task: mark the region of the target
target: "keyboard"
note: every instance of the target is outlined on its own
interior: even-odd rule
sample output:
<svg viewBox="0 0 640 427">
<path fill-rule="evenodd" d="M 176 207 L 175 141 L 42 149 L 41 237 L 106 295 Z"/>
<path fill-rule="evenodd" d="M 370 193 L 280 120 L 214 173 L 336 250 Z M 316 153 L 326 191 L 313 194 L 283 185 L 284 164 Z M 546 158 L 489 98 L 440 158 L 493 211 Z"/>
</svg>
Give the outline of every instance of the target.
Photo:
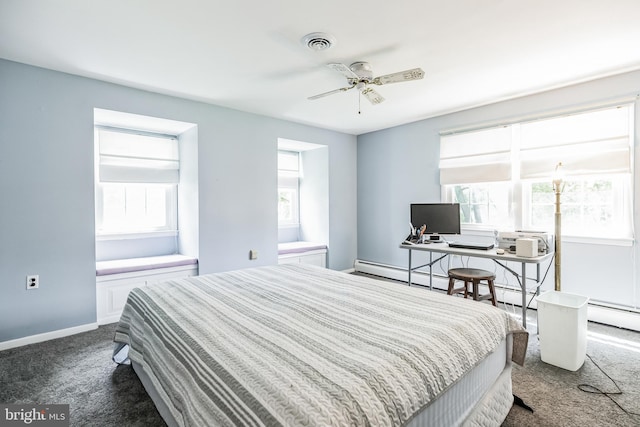
<svg viewBox="0 0 640 427">
<path fill-rule="evenodd" d="M 493 248 L 495 244 L 489 243 L 484 243 L 462 242 L 449 242 L 448 245 L 449 247 L 458 248 L 470 249 L 483 250 L 488 250 Z"/>
</svg>

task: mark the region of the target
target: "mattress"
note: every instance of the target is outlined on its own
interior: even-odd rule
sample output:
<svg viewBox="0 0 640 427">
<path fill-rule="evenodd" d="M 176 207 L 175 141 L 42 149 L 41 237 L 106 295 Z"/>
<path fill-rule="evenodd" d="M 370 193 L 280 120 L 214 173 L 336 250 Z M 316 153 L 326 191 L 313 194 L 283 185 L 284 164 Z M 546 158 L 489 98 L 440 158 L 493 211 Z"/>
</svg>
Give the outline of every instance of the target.
<svg viewBox="0 0 640 427">
<path fill-rule="evenodd" d="M 510 410 L 513 399 L 511 391 L 511 364 L 508 358 L 511 338 L 507 337 L 499 346 L 477 365 L 420 412 L 406 425 L 408 427 L 455 426 L 473 424 L 474 420 L 480 420 L 482 426 L 500 425 Z M 486 423 L 487 419 L 483 415 L 486 409 L 500 421 L 496 424 Z M 506 377 L 498 381 L 501 376 Z M 504 393 L 505 389 L 509 393 Z"/>
<path fill-rule="evenodd" d="M 460 424 L 479 411 L 484 396 L 490 393 L 509 367 L 509 342 L 511 334 L 524 332 L 517 320 L 490 305 L 304 265 L 281 265 L 177 280 L 132 291 L 117 329 L 114 355 L 119 361 L 129 356 L 166 421 L 179 425 L 366 425 L 421 425 Z M 503 392 L 503 406 L 510 405 L 510 396 Z M 424 412 L 435 418 L 423 420 Z"/>
<path fill-rule="evenodd" d="M 419 412 L 407 423 L 405 427 L 462 426 L 479 426 L 484 427 L 499 426 L 510 411 L 513 401 L 511 377 L 511 364 L 508 357 L 512 339 L 508 338 L 492 353 L 434 401 L 431 405 L 424 408 Z M 178 422 L 173 418 L 172 413 L 155 388 L 153 382 L 146 373 L 143 367 L 134 362 L 132 364 L 135 371 L 159 412 L 169 427 L 179 426 Z"/>
</svg>

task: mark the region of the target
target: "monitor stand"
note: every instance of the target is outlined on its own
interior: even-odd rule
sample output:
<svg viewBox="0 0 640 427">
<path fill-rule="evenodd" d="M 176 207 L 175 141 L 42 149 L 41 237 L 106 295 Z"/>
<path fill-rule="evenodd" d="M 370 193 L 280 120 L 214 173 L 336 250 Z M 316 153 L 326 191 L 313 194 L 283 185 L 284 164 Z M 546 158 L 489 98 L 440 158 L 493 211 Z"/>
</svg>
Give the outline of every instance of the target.
<svg viewBox="0 0 640 427">
<path fill-rule="evenodd" d="M 427 236 L 429 241 L 434 242 L 440 242 L 443 240 L 440 235 L 434 234 Z"/>
</svg>

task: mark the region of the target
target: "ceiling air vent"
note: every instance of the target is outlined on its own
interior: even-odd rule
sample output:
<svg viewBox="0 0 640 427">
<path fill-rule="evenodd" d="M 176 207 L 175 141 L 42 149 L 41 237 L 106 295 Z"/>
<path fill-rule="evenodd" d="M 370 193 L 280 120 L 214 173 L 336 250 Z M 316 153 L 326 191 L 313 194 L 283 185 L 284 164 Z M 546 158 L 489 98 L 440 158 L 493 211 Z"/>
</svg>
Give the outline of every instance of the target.
<svg viewBox="0 0 640 427">
<path fill-rule="evenodd" d="M 321 51 L 326 50 L 332 47 L 336 42 L 335 38 L 328 34 L 319 32 L 316 32 L 305 35 L 301 40 L 301 43 L 310 49 L 314 51 Z"/>
</svg>

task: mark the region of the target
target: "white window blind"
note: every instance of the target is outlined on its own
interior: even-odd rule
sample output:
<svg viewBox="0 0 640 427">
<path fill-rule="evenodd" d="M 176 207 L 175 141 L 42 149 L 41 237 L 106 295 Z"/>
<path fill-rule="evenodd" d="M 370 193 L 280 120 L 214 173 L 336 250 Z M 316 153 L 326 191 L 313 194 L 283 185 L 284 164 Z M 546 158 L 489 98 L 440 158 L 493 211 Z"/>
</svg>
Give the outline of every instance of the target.
<svg viewBox="0 0 640 427">
<path fill-rule="evenodd" d="M 299 173 L 299 152 L 283 151 L 278 151 L 278 175 L 283 176 L 298 177 Z"/>
<path fill-rule="evenodd" d="M 501 127 L 450 135 L 441 136 L 440 153 L 440 181 L 441 185 L 477 182 L 486 182 L 507 181 L 511 179 L 512 170 L 511 161 L 511 129 L 508 125 Z"/>
<path fill-rule="evenodd" d="M 98 128 L 99 150 L 99 180 L 103 183 L 179 183 L 179 152 L 177 139 L 167 136 L 131 133 Z"/>
<path fill-rule="evenodd" d="M 278 151 L 278 177 L 279 187 L 298 188 L 300 175 L 299 156 L 299 152 L 282 151 Z"/>
<path fill-rule="evenodd" d="M 520 178 L 525 179 L 548 178 L 559 162 L 563 162 L 563 169 L 566 175 L 581 175 L 631 173 L 632 149 L 632 105 L 625 105 L 615 108 L 611 108 L 532 122 L 521 123 L 520 132 Z"/>
<path fill-rule="evenodd" d="M 633 157 L 634 103 L 628 103 L 562 115 L 506 124 L 502 128 L 494 127 L 481 130 L 441 136 L 441 181 L 445 201 L 478 206 L 486 206 L 486 211 L 477 217 L 469 218 L 465 223 L 496 226 L 512 223 L 514 227 L 528 229 L 546 229 L 553 226 L 554 198 L 551 180 L 557 164 L 562 161 L 565 178 L 565 187 L 562 206 L 566 232 L 579 237 L 600 237 L 628 239 L 633 237 Z M 489 160 L 503 159 L 510 153 L 510 176 L 505 173 L 509 169 Z M 503 195 L 510 192 L 512 197 L 504 201 Z M 507 186 L 503 190 L 496 186 L 503 184 Z"/>
</svg>

